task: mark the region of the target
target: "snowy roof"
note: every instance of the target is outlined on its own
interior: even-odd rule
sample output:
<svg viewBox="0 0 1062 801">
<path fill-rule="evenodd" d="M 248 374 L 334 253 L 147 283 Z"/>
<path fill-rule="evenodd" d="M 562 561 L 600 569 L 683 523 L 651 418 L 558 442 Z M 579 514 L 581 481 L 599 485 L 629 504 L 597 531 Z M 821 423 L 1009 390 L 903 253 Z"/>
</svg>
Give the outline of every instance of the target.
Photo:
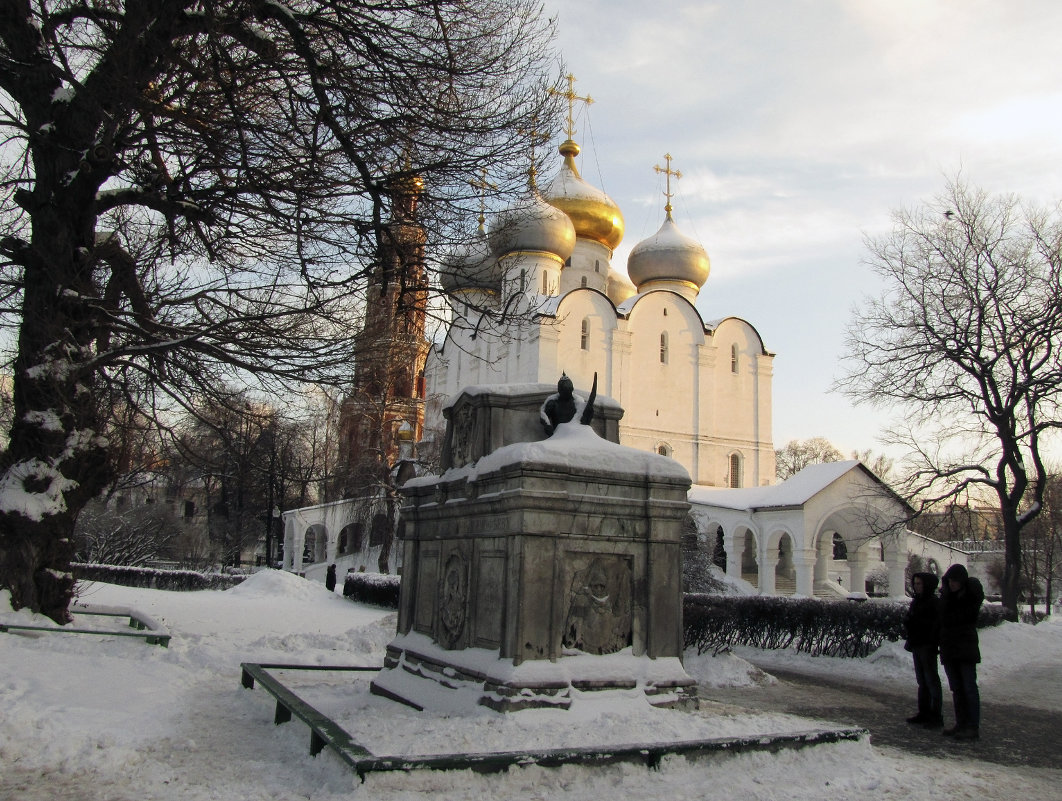
<svg viewBox="0 0 1062 801">
<path fill-rule="evenodd" d="M 876 481 L 883 483 L 857 459 L 841 461 L 808 465 L 796 474 L 780 484 L 761 487 L 727 489 L 703 486 L 694 486 L 689 493 L 690 502 L 738 510 L 752 510 L 776 508 L 789 508 L 801 506 L 850 471 L 860 469 Z"/>
<path fill-rule="evenodd" d="M 553 435 L 547 439 L 533 442 L 519 442 L 503 446 L 472 464 L 446 470 L 441 479 L 445 481 L 454 481 L 462 478 L 473 481 L 514 464 L 549 465 L 575 473 L 603 468 L 615 473 L 652 476 L 656 479 L 689 482 L 689 475 L 683 466 L 671 458 L 614 443 L 601 438 L 590 426 L 580 424 L 577 418 L 569 422 L 558 425 Z M 434 483 L 439 477 L 427 477 L 410 479 L 405 486 L 414 487 Z"/>
</svg>

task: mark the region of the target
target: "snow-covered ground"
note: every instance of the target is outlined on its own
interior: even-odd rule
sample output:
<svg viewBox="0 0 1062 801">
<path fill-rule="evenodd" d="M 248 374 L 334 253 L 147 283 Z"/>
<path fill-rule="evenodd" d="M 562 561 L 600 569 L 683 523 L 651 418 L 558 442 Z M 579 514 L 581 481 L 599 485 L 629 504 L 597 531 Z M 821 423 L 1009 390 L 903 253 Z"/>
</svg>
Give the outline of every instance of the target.
<svg viewBox="0 0 1062 801">
<path fill-rule="evenodd" d="M 299 799 L 326 801 L 356 797 L 398 801 L 432 795 L 441 799 L 600 799 L 620 794 L 641 799 L 846 799 L 870 796 L 880 799 L 1056 797 L 1062 771 L 1010 768 L 958 759 L 932 760 L 852 741 L 779 754 L 751 753 L 700 760 L 668 759 L 658 772 L 634 765 L 549 769 L 532 766 L 489 777 L 467 772 L 371 774 L 364 785 L 327 751 L 315 759 L 308 756 L 309 732 L 297 719 L 280 727 L 273 726 L 274 701 L 265 691 L 240 688 L 240 661 L 314 664 L 379 665 L 394 630 L 394 614 L 352 603 L 318 585 L 282 572 L 265 571 L 232 590 L 177 593 L 90 583 L 81 597 L 87 603 L 133 607 L 165 625 L 174 636 L 167 650 L 130 638 L 25 633 L 0 635 L 0 799 L 89 801 Z M 786 715 L 735 712 L 708 704 L 697 713 L 658 710 L 629 698 L 579 699 L 569 712 L 533 710 L 503 716 L 482 709 L 461 715 L 427 715 L 368 694 L 365 680 L 323 673 L 288 675 L 292 683 L 376 754 L 501 750 L 577 744 L 639 742 L 807 730 L 820 725 Z M 1005 682 L 1015 702 L 1012 672 L 1027 665 L 1062 665 L 1062 624 L 1034 627 L 1011 624 L 983 634 L 982 688 L 987 695 Z M 898 646 L 887 645 L 868 660 L 808 659 L 790 653 L 770 654 L 776 665 L 869 676 L 885 682 L 911 683 L 909 660 Z M 739 656 L 687 656 L 687 670 L 705 685 L 744 686 L 773 680 Z M 11 613 L 6 594 L 0 593 L 0 621 L 47 624 L 26 612 Z M 1062 694 L 1026 700 L 1062 710 Z"/>
</svg>

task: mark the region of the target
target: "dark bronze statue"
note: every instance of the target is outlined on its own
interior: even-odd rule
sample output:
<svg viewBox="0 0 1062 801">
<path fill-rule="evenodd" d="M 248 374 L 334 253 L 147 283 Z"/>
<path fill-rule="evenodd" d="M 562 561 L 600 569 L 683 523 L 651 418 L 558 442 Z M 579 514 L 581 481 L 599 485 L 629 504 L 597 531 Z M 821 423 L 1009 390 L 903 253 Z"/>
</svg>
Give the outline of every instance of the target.
<svg viewBox="0 0 1062 801">
<path fill-rule="evenodd" d="M 578 403 L 574 396 L 573 381 L 563 372 L 558 384 L 558 392 L 548 397 L 541 407 L 540 417 L 547 436 L 551 436 L 560 424 L 570 422 L 575 416 L 578 407 Z M 595 372 L 591 391 L 580 417 L 580 424 L 589 425 L 593 418 L 593 406 L 596 399 L 597 385 L 597 373 Z"/>
</svg>

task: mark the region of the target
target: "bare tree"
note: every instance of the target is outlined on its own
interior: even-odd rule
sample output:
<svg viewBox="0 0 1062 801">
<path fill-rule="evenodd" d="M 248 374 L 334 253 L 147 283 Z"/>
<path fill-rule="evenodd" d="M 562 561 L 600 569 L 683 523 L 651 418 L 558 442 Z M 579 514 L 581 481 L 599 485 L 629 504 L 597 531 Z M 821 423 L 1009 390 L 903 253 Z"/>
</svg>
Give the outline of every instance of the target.
<svg viewBox="0 0 1062 801">
<path fill-rule="evenodd" d="M 1021 569 L 1021 532 L 1041 513 L 1047 477 L 1043 452 L 1045 437 L 1060 427 L 1059 402 L 1062 391 L 1062 223 L 1058 214 L 1023 206 L 1013 197 L 992 197 L 955 180 L 937 200 L 916 209 L 895 212 L 892 234 L 868 241 L 869 263 L 884 281 L 882 295 L 869 298 L 855 314 L 848 332 L 847 374 L 839 385 L 856 400 L 898 411 L 905 417 L 890 433 L 890 441 L 907 447 L 902 492 L 921 508 L 972 492 L 992 497 L 999 503 L 1006 550 L 1001 596 L 1012 617 L 1017 615 Z"/>
<path fill-rule="evenodd" d="M 355 352 L 356 315 L 379 247 L 393 239 L 387 187 L 416 178 L 425 184 L 421 213 L 430 249 L 448 243 L 476 206 L 468 182 L 486 168 L 499 196 L 522 186 L 530 133 L 554 122 L 558 103 L 544 91 L 556 63 L 550 48 L 550 26 L 535 0 L 394 0 L 384 3 L 344 0 L 136 0 L 0 0 L 0 263 L 0 314 L 18 334 L 13 363 L 14 421 L 0 467 L 0 586 L 10 588 L 12 602 L 66 622 L 73 581 L 69 573 L 74 518 L 111 478 L 111 462 L 101 417 L 130 382 L 145 390 L 146 409 L 157 419 L 228 382 L 343 381 Z"/>
<path fill-rule="evenodd" d="M 1059 576 L 1062 559 L 1062 477 L 1055 473 L 1048 478 L 1041 514 L 1029 524 L 1023 536 L 1022 575 L 1030 612 L 1034 613 L 1037 596 L 1043 599 L 1045 616 L 1050 615 L 1052 602 L 1055 592 L 1054 585 Z"/>
<path fill-rule="evenodd" d="M 155 503 L 129 506 L 119 509 L 97 500 L 89 504 L 78 518 L 76 530 L 77 558 L 84 562 L 103 564 L 140 566 L 167 553 L 168 546 L 183 533 L 179 520 L 170 506 L 163 503 Z"/>
<path fill-rule="evenodd" d="M 883 453 L 879 453 L 875 454 L 871 449 L 865 449 L 861 451 L 855 450 L 851 453 L 851 458 L 860 461 L 878 477 L 888 484 L 894 478 L 893 473 L 893 468 L 896 461 Z"/>
<path fill-rule="evenodd" d="M 786 480 L 811 464 L 840 461 L 844 459 L 843 454 L 832 445 L 829 441 L 822 437 L 815 437 L 805 440 L 793 440 L 789 442 L 782 448 L 775 451 L 776 461 L 776 477 L 780 480 Z"/>
</svg>

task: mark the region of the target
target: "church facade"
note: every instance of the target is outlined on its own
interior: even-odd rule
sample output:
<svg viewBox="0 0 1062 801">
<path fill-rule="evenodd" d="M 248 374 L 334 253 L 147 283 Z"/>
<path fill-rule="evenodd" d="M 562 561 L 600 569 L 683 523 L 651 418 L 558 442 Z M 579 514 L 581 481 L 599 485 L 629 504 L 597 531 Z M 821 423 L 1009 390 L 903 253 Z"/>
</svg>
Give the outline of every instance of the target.
<svg viewBox="0 0 1062 801">
<path fill-rule="evenodd" d="M 570 138 L 558 148 L 564 160 L 557 176 L 541 192 L 533 187 L 525 201 L 500 214 L 488 234 L 482 226 L 474 242 L 442 271 L 441 279 L 454 315 L 445 339 L 433 346 L 426 359 L 426 432 L 443 431 L 442 406 L 465 386 L 510 383 L 554 383 L 565 372 L 582 391 L 589 390 L 596 372 L 599 395 L 611 396 L 625 411 L 619 427 L 621 444 L 673 457 L 687 469 L 696 485 L 746 488 L 774 483 L 775 465 L 772 435 L 771 383 L 774 358 L 751 323 L 733 316 L 705 322 L 695 305 L 709 274 L 710 261 L 702 245 L 680 231 L 671 216 L 670 189 L 662 228 L 631 251 L 625 275 L 611 260 L 624 232 L 623 213 L 608 196 L 582 179 L 575 162 L 580 147 Z M 483 331 L 488 310 L 511 320 L 498 329 Z"/>
</svg>

